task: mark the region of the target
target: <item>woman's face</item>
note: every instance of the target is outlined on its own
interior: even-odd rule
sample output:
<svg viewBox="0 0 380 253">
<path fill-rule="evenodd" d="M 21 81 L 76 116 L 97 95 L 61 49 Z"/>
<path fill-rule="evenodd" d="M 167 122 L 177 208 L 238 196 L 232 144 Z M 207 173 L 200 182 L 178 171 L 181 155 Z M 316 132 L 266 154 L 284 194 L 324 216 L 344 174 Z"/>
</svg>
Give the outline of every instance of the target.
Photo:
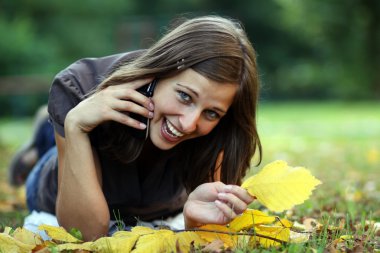
<svg viewBox="0 0 380 253">
<path fill-rule="evenodd" d="M 219 83 L 206 78 L 200 74 L 189 68 L 174 76 L 166 79 L 160 79 L 154 93 L 153 100 L 155 107 L 154 112 L 154 116 L 150 123 L 150 137 L 153 144 L 157 147 L 163 150 L 169 149 L 181 142 L 190 139 L 206 135 L 211 132 L 225 114 L 232 103 L 237 90 L 238 85 L 234 83 Z"/>
</svg>

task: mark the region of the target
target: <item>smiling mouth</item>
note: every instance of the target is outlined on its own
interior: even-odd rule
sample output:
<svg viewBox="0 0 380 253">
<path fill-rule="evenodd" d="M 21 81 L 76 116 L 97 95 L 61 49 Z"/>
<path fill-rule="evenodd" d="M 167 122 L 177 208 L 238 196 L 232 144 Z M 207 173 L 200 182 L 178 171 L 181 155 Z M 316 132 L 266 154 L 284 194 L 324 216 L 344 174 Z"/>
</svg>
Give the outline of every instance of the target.
<svg viewBox="0 0 380 253">
<path fill-rule="evenodd" d="M 164 138 L 165 137 L 171 141 L 174 141 L 183 136 L 184 134 L 180 132 L 166 119 L 165 118 L 163 124 L 162 129 L 164 134 Z"/>
</svg>

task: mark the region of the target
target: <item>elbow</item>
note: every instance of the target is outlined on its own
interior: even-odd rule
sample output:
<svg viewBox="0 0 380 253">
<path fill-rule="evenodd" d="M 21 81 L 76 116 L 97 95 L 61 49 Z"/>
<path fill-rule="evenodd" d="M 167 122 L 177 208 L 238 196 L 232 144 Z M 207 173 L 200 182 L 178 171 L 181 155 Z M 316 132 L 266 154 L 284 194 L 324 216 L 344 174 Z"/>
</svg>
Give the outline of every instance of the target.
<svg viewBox="0 0 380 253">
<path fill-rule="evenodd" d="M 108 211 L 106 212 L 95 212 L 93 213 L 86 210 L 81 211 L 77 209 L 74 213 L 67 210 L 57 208 L 56 212 L 59 225 L 63 227 L 68 231 L 74 228 L 79 230 L 82 234 L 84 241 L 92 241 L 104 236 L 108 235 L 109 223 L 109 219 L 110 219 Z"/>
</svg>

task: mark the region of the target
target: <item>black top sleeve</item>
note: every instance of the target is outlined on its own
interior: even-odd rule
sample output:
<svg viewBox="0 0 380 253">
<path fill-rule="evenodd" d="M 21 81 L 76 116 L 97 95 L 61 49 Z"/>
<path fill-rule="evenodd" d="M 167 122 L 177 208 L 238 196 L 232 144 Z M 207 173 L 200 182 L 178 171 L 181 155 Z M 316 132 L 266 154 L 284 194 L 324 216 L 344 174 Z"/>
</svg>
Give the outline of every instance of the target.
<svg viewBox="0 0 380 253">
<path fill-rule="evenodd" d="M 132 59 L 139 55 L 141 51 L 136 51 L 129 53 L 125 53 L 99 58 L 88 58 L 82 59 L 74 63 L 56 75 L 49 92 L 48 109 L 50 120 L 52 123 L 56 132 L 60 135 L 64 137 L 64 123 L 67 113 L 84 99 L 85 95 L 98 86 L 104 78 L 123 63 Z"/>
</svg>

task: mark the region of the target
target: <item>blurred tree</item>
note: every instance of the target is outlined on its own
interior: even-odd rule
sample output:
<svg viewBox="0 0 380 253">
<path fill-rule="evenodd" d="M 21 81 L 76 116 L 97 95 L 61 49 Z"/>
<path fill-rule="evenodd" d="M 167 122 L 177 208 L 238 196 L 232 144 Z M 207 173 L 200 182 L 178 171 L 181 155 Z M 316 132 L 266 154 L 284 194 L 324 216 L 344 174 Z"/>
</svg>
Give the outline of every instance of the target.
<svg viewBox="0 0 380 253">
<path fill-rule="evenodd" d="M 50 81 L 53 75 L 77 59 L 85 57 L 96 57 L 149 46 L 165 30 L 164 26 L 169 26 L 172 19 L 177 17 L 210 14 L 224 15 L 241 20 L 258 53 L 258 59 L 263 86 L 263 99 L 277 99 L 308 98 L 317 99 L 336 98 L 340 99 L 379 98 L 380 94 L 380 6 L 379 0 L 348 0 L 343 3 L 338 0 L 271 0 L 263 1 L 241 0 L 239 2 L 227 0 L 128 0 L 103 1 L 99 0 L 83 0 L 79 3 L 75 0 L 58 1 L 44 0 L 0 0 L 0 87 L 3 83 L 4 77 L 19 75 L 45 75 Z M 29 86 L 24 83 L 17 83 L 28 93 Z M 0 90 L 1 99 L 6 100 L 5 88 Z M 48 82 L 41 82 L 42 89 L 48 90 Z"/>
<path fill-rule="evenodd" d="M 354 99 L 373 98 L 380 98 L 380 48 L 380 1 L 374 0 L 348 0 L 343 4 L 338 0 L 307 1 L 293 0 L 277 0 L 283 9 L 279 25 L 286 31 L 299 39 L 311 49 L 310 53 L 296 57 L 289 55 L 285 65 L 275 73 L 274 85 L 278 87 L 278 93 L 287 96 L 297 91 L 310 96 L 315 92 L 323 97 Z"/>
<path fill-rule="evenodd" d="M 54 61 L 54 56 L 57 55 L 57 47 L 53 44 L 43 40 L 40 40 L 36 34 L 34 25 L 28 17 L 11 20 L 5 20 L 3 16 L 0 16 L 0 32 L 1 36 L 0 45 L 0 75 L 22 75 L 41 72 L 52 71 L 46 63 Z"/>
</svg>

